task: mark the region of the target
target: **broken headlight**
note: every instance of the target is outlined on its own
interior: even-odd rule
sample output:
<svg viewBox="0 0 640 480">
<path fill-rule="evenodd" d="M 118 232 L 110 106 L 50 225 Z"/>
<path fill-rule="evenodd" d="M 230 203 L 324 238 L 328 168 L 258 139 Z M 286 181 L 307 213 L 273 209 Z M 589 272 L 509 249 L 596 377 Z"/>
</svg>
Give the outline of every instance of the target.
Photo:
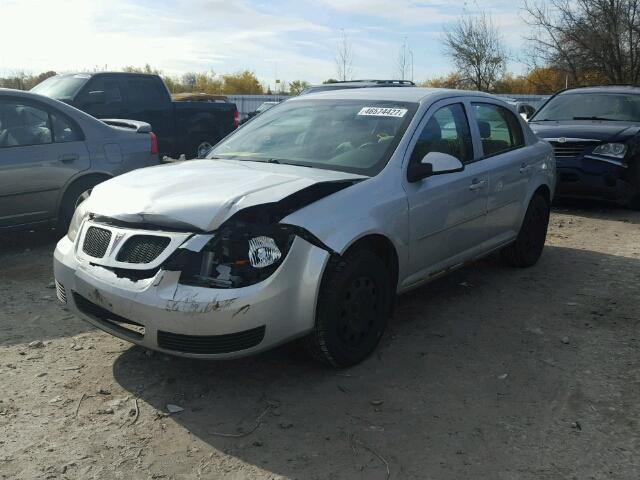
<svg viewBox="0 0 640 480">
<path fill-rule="evenodd" d="M 193 252 L 182 248 L 168 260 L 163 267 L 168 270 L 181 270 L 180 283 L 190 285 L 214 288 L 238 288 L 255 284 L 264 280 L 274 273 L 286 256 L 293 240 L 293 234 L 275 225 L 266 227 L 244 226 L 224 229 L 218 232 L 200 252 Z"/>
</svg>

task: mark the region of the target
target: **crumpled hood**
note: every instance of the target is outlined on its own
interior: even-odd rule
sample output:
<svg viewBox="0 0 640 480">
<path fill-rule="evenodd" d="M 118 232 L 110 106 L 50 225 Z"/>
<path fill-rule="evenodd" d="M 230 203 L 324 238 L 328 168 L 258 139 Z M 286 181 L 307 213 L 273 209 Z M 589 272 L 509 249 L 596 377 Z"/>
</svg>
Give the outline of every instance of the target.
<svg viewBox="0 0 640 480">
<path fill-rule="evenodd" d="M 594 139 L 603 141 L 624 140 L 638 133 L 640 127 L 637 123 L 629 122 L 587 121 L 579 120 L 581 121 L 565 121 L 543 122 L 539 123 L 531 122 L 529 125 L 536 135 L 541 138 L 558 138 L 562 137 L 569 138 Z"/>
<path fill-rule="evenodd" d="M 302 189 L 318 183 L 364 179 L 368 177 L 355 174 L 305 167 L 244 161 L 220 160 L 205 160 L 188 161 L 136 170 L 107 181 L 95 187 L 86 205 L 87 210 L 94 214 L 132 223 L 146 223 L 175 228 L 195 228 L 204 231 L 212 231 L 238 211 L 251 206 L 278 201 Z"/>
</svg>

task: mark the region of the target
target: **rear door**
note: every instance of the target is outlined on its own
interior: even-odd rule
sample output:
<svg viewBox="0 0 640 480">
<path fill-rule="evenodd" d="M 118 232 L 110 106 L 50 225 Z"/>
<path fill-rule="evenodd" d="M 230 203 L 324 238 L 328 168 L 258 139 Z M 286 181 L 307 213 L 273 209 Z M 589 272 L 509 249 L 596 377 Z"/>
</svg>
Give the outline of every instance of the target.
<svg viewBox="0 0 640 480">
<path fill-rule="evenodd" d="M 487 190 L 489 177 L 486 163 L 476 160 L 469 120 L 468 104 L 460 100 L 453 102 L 449 100 L 435 104 L 423 119 L 409 148 L 410 155 L 409 162 L 419 162 L 428 152 L 435 151 L 450 154 L 462 161 L 465 166 L 464 171 L 432 176 L 413 183 L 404 180 L 409 202 L 410 234 L 410 262 L 413 275 L 416 281 L 449 267 L 471 256 L 486 237 Z"/>
<path fill-rule="evenodd" d="M 482 101 L 472 102 L 472 117 L 481 140 L 483 162 L 490 168 L 487 226 L 490 242 L 498 244 L 507 240 L 516 235 L 521 217 L 522 203 L 527 194 L 528 188 L 534 169 L 534 159 L 529 158 L 525 143 L 524 134 L 519 120 L 513 112 L 501 105 L 482 98 Z"/>
<path fill-rule="evenodd" d="M 42 104 L 19 98 L 0 98 L 0 228 L 48 220 L 56 218 L 59 196 L 62 188 L 74 175 L 90 166 L 89 154 L 84 143 L 83 133 L 78 125 L 65 115 Z"/>
<path fill-rule="evenodd" d="M 160 155 L 170 155 L 173 151 L 174 137 L 173 114 L 173 106 L 167 89 L 159 77 L 144 75 L 121 75 L 120 79 L 128 112 L 127 118 L 146 122 L 150 124 L 157 137 Z"/>
</svg>

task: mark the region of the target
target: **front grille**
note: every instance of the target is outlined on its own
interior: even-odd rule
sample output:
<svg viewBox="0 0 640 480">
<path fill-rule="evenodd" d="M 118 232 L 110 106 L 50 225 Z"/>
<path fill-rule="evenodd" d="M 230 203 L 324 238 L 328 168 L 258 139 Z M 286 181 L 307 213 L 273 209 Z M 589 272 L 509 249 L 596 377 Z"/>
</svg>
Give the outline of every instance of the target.
<svg viewBox="0 0 640 480">
<path fill-rule="evenodd" d="M 61 303 L 65 304 L 67 303 L 66 292 L 64 286 L 61 284 L 56 280 L 55 279 L 56 294 L 58 299 Z"/>
<path fill-rule="evenodd" d="M 165 237 L 146 235 L 135 235 L 128 239 L 118 253 L 116 260 L 120 262 L 138 264 L 149 263 L 156 259 L 165 249 L 170 244 L 170 239 Z"/>
<path fill-rule="evenodd" d="M 553 147 L 556 158 L 574 158 L 580 156 L 588 146 L 593 144 L 581 142 L 567 142 L 563 143 L 557 142 L 550 142 Z"/>
<path fill-rule="evenodd" d="M 265 333 L 265 326 L 261 326 L 256 328 L 232 334 L 205 336 L 185 335 L 162 331 L 158 331 L 157 338 L 158 344 L 161 348 L 185 353 L 202 354 L 220 354 L 238 351 L 250 348 L 256 346 L 263 340 Z"/>
<path fill-rule="evenodd" d="M 76 292 L 73 292 L 73 299 L 77 308 L 83 313 L 99 321 L 108 327 L 134 339 L 141 339 L 144 335 L 144 327 L 140 324 L 112 312 L 92 302 Z"/>
<path fill-rule="evenodd" d="M 96 258 L 101 258 L 105 255 L 111 239 L 111 231 L 102 228 L 91 226 L 86 232 L 82 249 L 86 254 Z"/>
</svg>

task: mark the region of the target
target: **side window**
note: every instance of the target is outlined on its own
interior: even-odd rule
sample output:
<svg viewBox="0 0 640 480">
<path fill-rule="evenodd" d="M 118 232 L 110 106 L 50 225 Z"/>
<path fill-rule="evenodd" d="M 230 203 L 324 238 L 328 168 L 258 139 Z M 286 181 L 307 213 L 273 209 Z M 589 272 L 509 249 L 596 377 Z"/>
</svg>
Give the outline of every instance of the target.
<svg viewBox="0 0 640 480">
<path fill-rule="evenodd" d="M 0 101 L 0 147 L 7 147 L 37 145 L 51 143 L 52 137 L 49 115 L 47 111 L 23 103 L 18 100 Z"/>
<path fill-rule="evenodd" d="M 123 78 L 123 83 L 124 83 L 128 100 L 132 105 L 142 107 L 158 107 L 163 106 L 165 97 L 158 87 L 158 83 L 155 78 L 147 77 L 128 76 Z"/>
<path fill-rule="evenodd" d="M 51 122 L 53 129 L 54 141 L 58 143 L 79 141 L 83 140 L 83 135 L 78 126 L 64 115 L 57 113 L 51 113 Z"/>
<path fill-rule="evenodd" d="M 434 113 L 423 129 L 412 153 L 411 161 L 419 162 L 428 152 L 439 152 L 451 155 L 466 163 L 473 160 L 473 153 L 472 140 L 469 125 L 463 105 L 458 103 L 442 107 Z"/>
<path fill-rule="evenodd" d="M 122 103 L 122 96 L 120 86 L 117 78 L 104 76 L 99 76 L 94 78 L 93 78 L 85 89 L 83 96 L 85 101 L 90 99 L 89 92 L 104 91 L 104 104 Z"/>
<path fill-rule="evenodd" d="M 511 111 L 501 106 L 485 103 L 472 103 L 479 129 L 483 147 L 484 156 L 490 156 L 520 147 L 524 145 L 524 135 L 520 123 Z"/>
</svg>

